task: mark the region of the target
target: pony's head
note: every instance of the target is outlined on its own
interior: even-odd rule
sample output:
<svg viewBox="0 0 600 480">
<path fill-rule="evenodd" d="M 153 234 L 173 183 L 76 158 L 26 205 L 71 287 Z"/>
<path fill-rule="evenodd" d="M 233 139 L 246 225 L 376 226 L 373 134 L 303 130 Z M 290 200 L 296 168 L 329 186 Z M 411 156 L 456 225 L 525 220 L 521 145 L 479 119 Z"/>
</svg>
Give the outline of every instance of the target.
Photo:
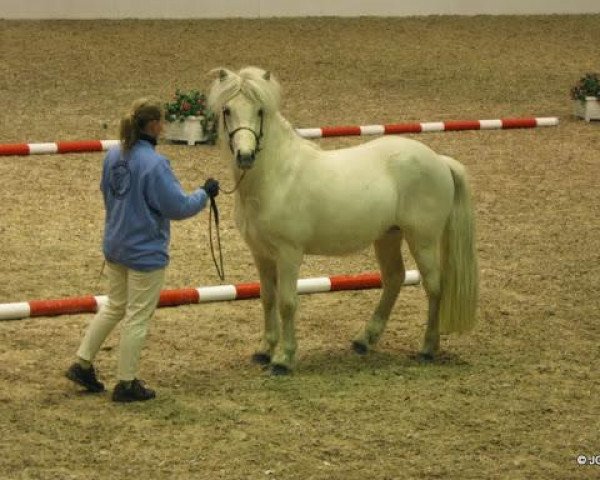
<svg viewBox="0 0 600 480">
<path fill-rule="evenodd" d="M 279 109 L 280 91 L 279 83 L 271 76 L 270 72 L 254 67 L 246 67 L 236 73 L 226 69 L 217 69 L 212 72 L 218 72 L 218 77 L 213 83 L 208 96 L 208 102 L 211 109 L 219 114 L 221 126 L 221 132 L 229 142 L 229 147 L 239 169 L 246 170 L 252 168 L 257 154 L 260 150 L 265 119 Z"/>
<path fill-rule="evenodd" d="M 218 77 L 213 83 L 208 96 L 208 102 L 211 109 L 219 114 L 221 132 L 225 137 L 238 168 L 246 170 L 252 168 L 261 145 L 266 118 L 278 111 L 280 98 L 280 87 L 277 81 L 271 76 L 270 72 L 254 67 L 247 67 L 236 73 L 226 69 L 212 70 L 218 73 Z"/>
</svg>

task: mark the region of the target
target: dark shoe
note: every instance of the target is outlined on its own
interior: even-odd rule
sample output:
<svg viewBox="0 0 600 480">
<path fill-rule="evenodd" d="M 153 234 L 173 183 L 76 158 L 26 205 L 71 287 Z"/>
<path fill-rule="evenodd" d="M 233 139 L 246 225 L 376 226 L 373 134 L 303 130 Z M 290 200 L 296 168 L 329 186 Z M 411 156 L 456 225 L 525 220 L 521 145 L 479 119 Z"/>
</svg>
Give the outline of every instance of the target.
<svg viewBox="0 0 600 480">
<path fill-rule="evenodd" d="M 103 392 L 105 388 L 103 384 L 97 380 L 94 368 L 92 365 L 89 369 L 84 369 L 80 364 L 74 363 L 69 368 L 66 373 L 67 378 L 77 384 L 84 387 L 87 391 L 95 393 Z"/>
<path fill-rule="evenodd" d="M 134 381 L 128 382 L 121 381 L 115 386 L 112 397 L 112 400 L 116 402 L 123 402 L 146 401 L 155 398 L 156 394 L 154 390 L 145 387 L 144 382 L 137 379 L 132 380 Z"/>
</svg>

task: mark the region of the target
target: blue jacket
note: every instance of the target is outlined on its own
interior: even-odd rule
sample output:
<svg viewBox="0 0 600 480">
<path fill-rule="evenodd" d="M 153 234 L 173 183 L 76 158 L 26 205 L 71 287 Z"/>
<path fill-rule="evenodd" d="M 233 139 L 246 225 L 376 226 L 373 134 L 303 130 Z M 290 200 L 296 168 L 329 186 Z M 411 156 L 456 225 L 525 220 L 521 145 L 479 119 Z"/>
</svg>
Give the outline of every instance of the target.
<svg viewBox="0 0 600 480">
<path fill-rule="evenodd" d="M 202 187 L 189 195 L 185 193 L 173 172 L 167 159 L 155 152 L 153 144 L 146 140 L 138 140 L 129 153 L 123 156 L 120 148 L 110 149 L 104 160 L 102 178 L 100 187 L 103 194 L 106 213 L 103 247 L 104 254 L 107 260 L 139 271 L 149 271 L 165 267 L 169 261 L 170 221 L 187 218 L 196 214 L 206 206 L 208 196 Z"/>
</svg>

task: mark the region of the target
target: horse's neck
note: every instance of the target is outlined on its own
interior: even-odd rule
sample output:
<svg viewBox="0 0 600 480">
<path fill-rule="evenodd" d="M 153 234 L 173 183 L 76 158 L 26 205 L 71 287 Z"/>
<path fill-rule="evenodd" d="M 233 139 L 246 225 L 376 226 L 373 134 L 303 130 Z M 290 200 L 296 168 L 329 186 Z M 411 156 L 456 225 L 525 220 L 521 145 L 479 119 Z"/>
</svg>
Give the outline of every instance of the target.
<svg viewBox="0 0 600 480">
<path fill-rule="evenodd" d="M 285 118 L 280 113 L 276 113 L 270 120 L 268 127 L 270 128 L 264 139 L 263 148 L 268 159 L 265 163 L 270 170 L 277 167 L 269 163 L 274 163 L 281 164 L 276 157 L 282 157 L 291 158 L 289 152 L 302 148 L 303 141 L 297 134 L 293 128 Z"/>
<path fill-rule="evenodd" d="M 304 140 L 297 135 L 289 123 L 281 115 L 277 114 L 265 124 L 264 135 L 261 141 L 261 150 L 258 154 L 254 167 L 248 171 L 240 184 L 240 195 L 242 202 L 245 196 L 253 197 L 262 196 L 279 187 L 285 180 L 294 174 L 298 160 L 298 153 L 302 148 L 306 148 Z M 240 178 L 241 172 L 235 169 L 236 180 Z"/>
</svg>

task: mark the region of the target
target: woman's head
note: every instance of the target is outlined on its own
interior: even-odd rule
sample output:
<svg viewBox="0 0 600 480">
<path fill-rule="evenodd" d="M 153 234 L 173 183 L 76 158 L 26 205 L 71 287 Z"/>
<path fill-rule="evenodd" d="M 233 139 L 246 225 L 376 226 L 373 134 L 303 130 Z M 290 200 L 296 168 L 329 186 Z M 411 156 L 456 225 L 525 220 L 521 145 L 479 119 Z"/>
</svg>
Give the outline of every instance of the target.
<svg viewBox="0 0 600 480">
<path fill-rule="evenodd" d="M 120 125 L 120 140 L 124 151 L 129 151 L 132 147 L 139 139 L 141 134 L 144 133 L 157 137 L 162 129 L 162 124 L 164 116 L 163 106 L 158 100 L 150 98 L 141 98 L 134 101 L 129 112 L 122 119 Z"/>
</svg>

